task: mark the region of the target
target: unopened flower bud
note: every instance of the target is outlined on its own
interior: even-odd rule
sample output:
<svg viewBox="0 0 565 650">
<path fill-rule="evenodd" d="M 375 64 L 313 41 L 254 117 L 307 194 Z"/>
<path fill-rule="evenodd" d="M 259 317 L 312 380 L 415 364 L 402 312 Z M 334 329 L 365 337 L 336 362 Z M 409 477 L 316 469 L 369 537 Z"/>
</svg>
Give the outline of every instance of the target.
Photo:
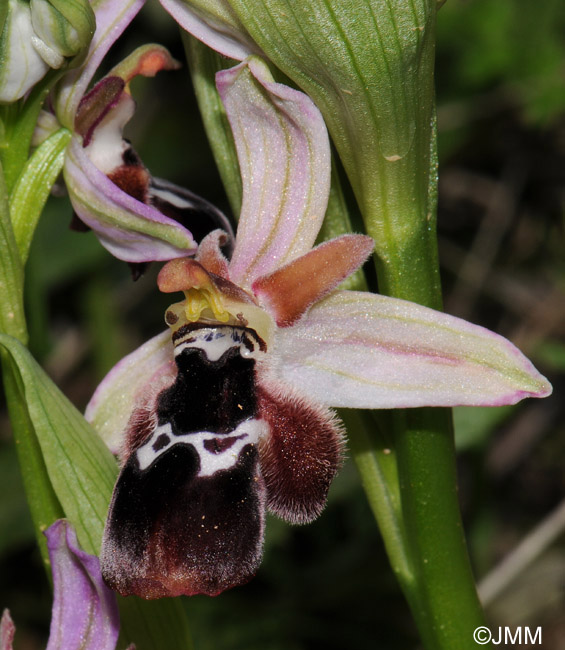
<svg viewBox="0 0 565 650">
<path fill-rule="evenodd" d="M 21 98 L 37 83 L 43 78 L 50 68 L 58 69 L 63 66 L 67 58 L 75 56 L 88 46 L 95 30 L 95 19 L 88 0 L 8 0 L 0 41 L 0 102 L 12 102 Z"/>
<path fill-rule="evenodd" d="M 95 18 L 88 0 L 30 0 L 32 26 L 37 37 L 60 57 L 71 57 L 81 52 L 89 44 L 95 29 Z"/>
</svg>

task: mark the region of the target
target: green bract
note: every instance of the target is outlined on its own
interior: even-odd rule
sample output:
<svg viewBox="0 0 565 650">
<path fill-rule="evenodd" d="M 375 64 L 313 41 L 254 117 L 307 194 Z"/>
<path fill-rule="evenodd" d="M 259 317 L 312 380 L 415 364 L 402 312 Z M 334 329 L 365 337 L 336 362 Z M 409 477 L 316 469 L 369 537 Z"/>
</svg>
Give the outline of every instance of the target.
<svg viewBox="0 0 565 650">
<path fill-rule="evenodd" d="M 387 241 L 406 242 L 414 231 L 414 224 L 428 215 L 428 175 L 433 116 L 431 99 L 433 95 L 433 32 L 436 6 L 426 0 L 412 2 L 334 2 L 319 0 L 308 2 L 288 1 L 284 11 L 280 11 L 280 3 L 270 0 L 258 4 L 247 0 L 232 0 L 230 4 L 251 36 L 273 62 L 315 100 L 321 111 L 346 169 L 369 230 L 384 255 Z M 415 167 L 423 173 L 414 176 Z"/>
</svg>

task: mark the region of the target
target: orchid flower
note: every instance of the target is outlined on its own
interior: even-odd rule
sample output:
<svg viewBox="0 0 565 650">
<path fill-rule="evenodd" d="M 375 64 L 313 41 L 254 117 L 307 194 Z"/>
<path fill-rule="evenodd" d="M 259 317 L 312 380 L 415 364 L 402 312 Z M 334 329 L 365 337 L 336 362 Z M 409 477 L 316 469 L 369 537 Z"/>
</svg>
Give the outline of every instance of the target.
<svg viewBox="0 0 565 650">
<path fill-rule="evenodd" d="M 71 131 L 72 136 L 66 152 L 64 176 L 73 207 L 80 220 L 95 232 L 102 244 L 116 257 L 131 263 L 141 263 L 156 260 L 166 260 L 194 253 L 196 249 L 195 238 L 199 240 L 214 227 L 220 227 L 230 232 L 230 226 L 223 214 L 208 202 L 187 191 L 151 176 L 129 143 L 122 138 L 122 130 L 134 113 L 135 103 L 131 96 L 129 84 L 136 75 L 153 76 L 159 71 L 176 69 L 179 65 L 164 48 L 154 45 L 140 47 L 113 69 L 88 92 L 88 86 L 104 55 L 143 5 L 143 0 L 99 0 L 92 3 L 96 18 L 96 30 L 83 66 L 66 74 L 54 91 L 55 112 L 59 123 Z"/>
<path fill-rule="evenodd" d="M 327 133 L 319 111 L 305 94 L 274 82 L 262 61 L 252 58 L 234 68 L 217 74 L 217 85 L 235 138 L 243 184 L 243 200 L 234 251 L 229 262 L 220 251 L 224 233 L 214 230 L 202 241 L 195 259 L 174 259 L 164 266 L 157 281 L 162 292 L 184 292 L 184 300 L 171 306 L 164 317 L 171 331 L 156 336 L 120 362 L 100 384 L 85 413 L 122 464 L 111 503 L 101 550 L 102 574 L 109 585 L 123 595 L 134 594 L 147 598 L 201 593 L 213 595 L 250 579 L 260 563 L 266 509 L 292 523 L 307 523 L 319 515 L 342 457 L 343 428 L 330 407 L 377 408 L 511 404 L 527 396 L 547 396 L 551 386 L 510 342 L 478 326 L 413 303 L 369 293 L 339 290 L 339 283 L 361 266 L 372 250 L 373 241 L 364 235 L 346 235 L 313 247 L 325 213 L 330 181 L 330 154 Z"/>
<path fill-rule="evenodd" d="M 79 548 L 75 532 L 66 520 L 58 520 L 47 529 L 48 550 L 53 573 L 54 597 L 50 633 L 47 650 L 115 650 L 120 627 L 117 602 L 115 595 L 103 582 L 97 557 L 87 554 Z M 15 633 L 15 627 L 7 610 L 5 610 L 0 625 L 0 650 L 12 650 L 12 644 Z"/>
</svg>

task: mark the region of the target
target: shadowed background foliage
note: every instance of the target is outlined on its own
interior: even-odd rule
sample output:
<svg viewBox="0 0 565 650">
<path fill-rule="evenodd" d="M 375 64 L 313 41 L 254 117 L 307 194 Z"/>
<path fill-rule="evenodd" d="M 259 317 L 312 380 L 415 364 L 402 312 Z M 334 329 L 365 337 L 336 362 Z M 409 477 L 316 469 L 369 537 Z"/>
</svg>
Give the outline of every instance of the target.
<svg viewBox="0 0 565 650">
<path fill-rule="evenodd" d="M 439 237 L 446 311 L 491 328 L 515 342 L 554 383 L 555 393 L 550 399 L 495 409 L 456 409 L 461 504 L 475 571 L 480 580 L 518 547 L 516 567 L 483 583 L 491 626 L 542 626 L 545 650 L 565 649 L 565 516 L 563 512 L 565 447 L 563 401 L 565 361 L 565 272 L 563 208 L 565 204 L 565 96 L 562 85 L 565 56 L 565 17 L 560 0 L 531 3 L 524 0 L 450 0 L 438 14 L 437 79 L 440 161 Z M 331 490 L 328 508 L 320 519 L 307 527 L 291 527 L 272 518 L 268 522 L 264 564 L 252 583 L 212 599 L 200 596 L 185 600 L 198 650 L 291 650 L 393 649 L 417 647 L 417 635 L 392 573 L 353 465 L 348 462 Z M 156 264 L 133 285 L 127 266 L 111 258 L 92 235 L 69 231 L 71 211 L 62 186 L 46 208 L 33 243 L 27 275 L 27 304 L 32 350 L 63 391 L 82 409 L 99 381 L 117 360 L 163 328 L 163 312 L 171 299 L 155 290 Z M 139 107 L 127 133 L 152 173 L 190 188 L 230 212 L 206 142 L 185 66 L 182 71 L 134 81 L 133 92 Z M 39 560 L 18 472 L 7 415 L 2 409 L 0 433 L 0 606 L 9 606 L 18 627 L 16 649 L 44 648 L 49 623 L 50 591 Z M 113 50 L 106 69 L 138 45 L 154 39 L 168 46 L 178 60 L 184 56 L 175 23 L 150 2 Z"/>
</svg>

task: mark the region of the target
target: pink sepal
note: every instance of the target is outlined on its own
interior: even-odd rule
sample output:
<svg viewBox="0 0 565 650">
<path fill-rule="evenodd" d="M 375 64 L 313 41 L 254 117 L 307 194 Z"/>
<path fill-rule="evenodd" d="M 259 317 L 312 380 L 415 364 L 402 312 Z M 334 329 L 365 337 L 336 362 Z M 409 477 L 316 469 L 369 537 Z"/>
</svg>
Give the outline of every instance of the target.
<svg viewBox="0 0 565 650">
<path fill-rule="evenodd" d="M 217 86 L 230 122 L 238 155 L 243 186 L 242 205 L 235 246 L 230 265 L 230 279 L 247 291 L 257 278 L 270 273 L 309 251 L 314 243 L 326 211 L 330 182 L 330 153 L 328 136 L 322 116 L 308 96 L 287 86 L 274 82 L 266 65 L 258 58 L 252 58 L 231 69 L 219 72 L 216 77 Z"/>
<path fill-rule="evenodd" d="M 406 301 L 363 292 L 337 291 L 310 309 L 304 318 L 291 327 L 277 330 L 276 373 L 284 380 L 303 391 L 311 398 L 329 406 L 360 408 L 394 408 L 467 405 L 494 406 L 515 403 L 525 397 L 544 397 L 551 393 L 551 386 L 524 355 L 506 339 L 483 328 L 446 314 Z"/>
<path fill-rule="evenodd" d="M 184 0 L 160 0 L 161 5 L 183 29 L 212 49 L 226 57 L 241 61 L 251 54 L 261 54 L 261 51 L 248 34 L 227 2 L 211 0 L 205 0 L 200 3 L 188 2 Z"/>
</svg>

